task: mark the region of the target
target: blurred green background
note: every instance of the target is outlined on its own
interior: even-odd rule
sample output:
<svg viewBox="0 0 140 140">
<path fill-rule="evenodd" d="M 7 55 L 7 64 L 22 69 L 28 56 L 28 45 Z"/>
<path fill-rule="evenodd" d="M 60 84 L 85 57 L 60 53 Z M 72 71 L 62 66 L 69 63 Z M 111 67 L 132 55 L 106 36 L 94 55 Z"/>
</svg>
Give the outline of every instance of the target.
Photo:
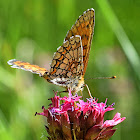
<svg viewBox="0 0 140 140">
<path fill-rule="evenodd" d="M 95 8 L 95 28 L 87 71 L 86 70 L 85 79 L 97 77 L 104 77 L 116 75 L 118 79 L 112 80 L 87 80 L 85 81 L 88 85 L 93 96 L 100 99 L 98 100 L 103 103 L 107 97 L 109 105 L 115 102 L 115 110 L 107 113 L 105 117 L 108 119 L 112 119 L 116 112 L 121 112 L 122 117 L 126 117 L 126 120 L 117 126 L 118 129 L 111 140 L 126 140 L 139 139 L 140 125 L 140 111 L 139 107 L 140 103 L 140 63 L 139 59 L 140 49 L 140 39 L 139 30 L 140 20 L 139 16 L 140 0 L 119 0 L 115 1 L 99 0 L 37 0 L 0 0 L 0 140 L 32 140 L 45 139 L 46 133 L 44 126 L 45 122 L 42 116 L 34 116 L 35 112 L 42 112 L 41 106 L 44 105 L 46 106 L 50 103 L 47 98 L 54 96 L 53 90 L 58 91 L 63 89 L 47 82 L 42 78 L 29 72 L 13 69 L 7 64 L 7 61 L 14 58 L 32 63 L 49 69 L 49 65 L 52 59 L 53 54 L 62 43 L 67 32 L 75 22 L 78 17 L 85 11 L 90 8 Z M 87 90 L 86 87 L 83 92 L 84 98 L 88 97 Z"/>
</svg>

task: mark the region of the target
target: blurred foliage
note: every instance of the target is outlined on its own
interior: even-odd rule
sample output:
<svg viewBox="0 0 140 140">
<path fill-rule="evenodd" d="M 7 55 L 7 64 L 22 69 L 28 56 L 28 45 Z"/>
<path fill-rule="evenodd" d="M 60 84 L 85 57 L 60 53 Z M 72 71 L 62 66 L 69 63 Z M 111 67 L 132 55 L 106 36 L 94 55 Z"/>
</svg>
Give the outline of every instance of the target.
<svg viewBox="0 0 140 140">
<path fill-rule="evenodd" d="M 39 116 L 35 117 L 34 114 L 36 111 L 41 112 L 41 106 L 43 105 L 47 106 L 49 103 L 48 98 L 54 96 L 53 90 L 58 91 L 63 89 L 59 87 L 48 83 L 43 79 L 31 73 L 13 69 L 7 64 L 7 61 L 14 58 L 29 62 L 49 69 L 49 64 L 55 51 L 63 42 L 63 40 L 67 32 L 75 22 L 79 15 L 89 8 L 94 8 L 96 12 L 95 20 L 96 22 L 94 35 L 91 49 L 89 62 L 85 78 L 86 79 L 93 77 L 100 77 L 116 75 L 118 79 L 112 80 L 88 80 L 84 81 L 88 84 L 93 96 L 104 102 L 107 97 L 108 99 L 108 104 L 116 103 L 114 111 L 110 112 L 105 118 L 112 119 L 116 112 L 120 112 L 123 116 L 127 117 L 125 121 L 117 126 L 118 129 L 112 138 L 112 140 L 120 140 L 137 139 L 139 138 L 140 124 L 139 118 L 140 114 L 139 108 L 140 92 L 140 76 L 138 72 L 140 63 L 139 60 L 140 49 L 139 28 L 140 22 L 139 15 L 140 1 L 136 0 L 120 0 L 114 1 L 96 0 L 76 0 L 78 1 L 72 0 L 24 0 L 1 0 L 0 3 L 0 140 L 18 140 L 45 139 L 46 135 L 44 124 L 44 120 Z M 85 98 L 88 96 L 86 87 L 83 93 Z M 114 19 L 118 19 L 120 29 L 116 24 Z M 125 44 L 132 47 L 130 51 L 130 47 L 124 49 Z M 131 52 L 132 49 L 135 53 Z"/>
</svg>

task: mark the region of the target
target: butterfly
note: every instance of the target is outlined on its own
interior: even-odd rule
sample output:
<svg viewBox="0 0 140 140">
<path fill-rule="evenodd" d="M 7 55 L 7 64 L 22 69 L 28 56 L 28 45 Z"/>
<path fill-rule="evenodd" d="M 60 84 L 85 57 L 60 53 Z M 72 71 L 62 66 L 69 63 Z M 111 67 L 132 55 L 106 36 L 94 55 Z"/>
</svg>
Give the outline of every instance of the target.
<svg viewBox="0 0 140 140">
<path fill-rule="evenodd" d="M 16 68 L 25 70 L 37 74 L 42 77 L 46 79 L 49 82 L 66 88 L 67 91 L 70 90 L 75 93 L 79 91 L 82 91 L 85 85 L 84 82 L 84 77 L 86 70 L 88 62 L 92 39 L 94 31 L 95 21 L 95 13 L 94 9 L 91 8 L 84 12 L 77 20 L 70 30 L 68 31 L 63 43 L 57 50 L 54 54 L 53 59 L 50 66 L 50 71 L 49 71 L 44 68 L 40 67 L 36 65 L 33 65 L 27 62 L 20 61 L 15 59 L 9 60 L 8 63 L 12 68 Z"/>
</svg>

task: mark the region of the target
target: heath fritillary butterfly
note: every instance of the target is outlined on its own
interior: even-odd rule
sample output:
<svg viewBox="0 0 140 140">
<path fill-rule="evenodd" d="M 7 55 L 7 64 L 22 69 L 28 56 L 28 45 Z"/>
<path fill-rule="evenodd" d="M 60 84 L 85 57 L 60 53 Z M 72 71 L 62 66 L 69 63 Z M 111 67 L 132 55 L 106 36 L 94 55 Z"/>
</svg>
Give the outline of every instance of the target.
<svg viewBox="0 0 140 140">
<path fill-rule="evenodd" d="M 38 74 L 49 82 L 66 88 L 67 90 L 70 89 L 73 93 L 77 92 L 81 90 L 82 91 L 85 84 L 84 83 L 84 77 L 86 70 L 88 62 L 92 38 L 94 30 L 95 22 L 94 17 L 95 19 L 95 13 L 94 9 L 89 9 L 82 14 L 84 15 L 79 16 L 78 20 L 76 22 L 68 32 L 65 39 L 64 40 L 63 45 L 58 48 L 53 57 L 53 59 L 50 66 L 50 71 L 47 70 L 36 65 L 33 65 L 27 62 L 20 61 L 15 59 L 9 60 L 8 63 L 13 68 L 24 69 L 22 70 L 30 71 L 33 73 Z"/>
</svg>

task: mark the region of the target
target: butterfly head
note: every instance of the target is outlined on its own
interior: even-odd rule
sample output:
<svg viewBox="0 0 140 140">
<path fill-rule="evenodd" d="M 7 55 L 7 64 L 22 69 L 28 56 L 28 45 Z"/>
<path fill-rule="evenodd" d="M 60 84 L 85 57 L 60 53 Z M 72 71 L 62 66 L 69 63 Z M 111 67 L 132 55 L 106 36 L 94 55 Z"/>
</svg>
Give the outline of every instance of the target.
<svg viewBox="0 0 140 140">
<path fill-rule="evenodd" d="M 83 91 L 84 85 L 85 85 L 84 82 L 84 78 L 81 76 L 82 77 L 71 80 L 71 82 L 68 87 L 70 88 L 72 92 L 77 93 L 79 91 Z"/>
</svg>

